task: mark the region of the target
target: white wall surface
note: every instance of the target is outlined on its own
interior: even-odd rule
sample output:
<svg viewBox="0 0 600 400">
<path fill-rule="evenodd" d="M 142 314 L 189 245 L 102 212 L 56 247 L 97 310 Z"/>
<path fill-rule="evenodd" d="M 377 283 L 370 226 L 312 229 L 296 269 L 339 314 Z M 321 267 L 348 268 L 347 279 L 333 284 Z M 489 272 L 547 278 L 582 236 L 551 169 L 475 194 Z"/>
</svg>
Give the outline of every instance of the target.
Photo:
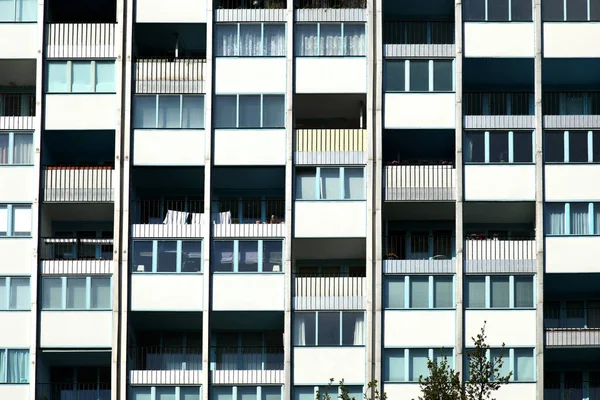
<svg viewBox="0 0 600 400">
<path fill-rule="evenodd" d="M 158 130 L 146 129 L 136 129 L 133 133 L 134 137 L 133 148 L 133 165 L 176 166 L 204 165 L 205 159 L 205 130 L 194 130 L 182 129 L 174 130 L 162 129 Z"/>
<path fill-rule="evenodd" d="M 464 22 L 464 48 L 465 57 L 504 57 L 511 58 L 534 57 L 534 22 L 513 22 L 509 23 L 501 22 L 496 23 L 490 22 Z"/>
<path fill-rule="evenodd" d="M 331 238 L 340 237 L 366 237 L 366 201 L 294 201 L 295 222 L 294 233 L 295 237 L 327 237 Z"/>
<path fill-rule="evenodd" d="M 535 346 L 536 322 L 536 310 L 490 310 L 465 310 L 465 336 L 467 339 L 465 343 L 465 347 L 472 347 L 472 342 L 471 337 L 475 337 L 479 332 L 486 321 L 486 327 L 487 343 L 491 346 L 501 346 L 504 342 L 507 347 L 516 346 Z"/>
<path fill-rule="evenodd" d="M 34 244 L 32 239 L 24 238 L 2 238 L 0 241 L 0 276 L 5 275 L 10 275 L 14 274 L 19 275 L 31 275 L 32 263 L 33 248 Z"/>
<path fill-rule="evenodd" d="M 535 201 L 535 165 L 464 165 L 465 192 L 465 200 L 472 201 Z"/>
<path fill-rule="evenodd" d="M 219 129 L 214 131 L 214 165 L 285 165 L 286 151 L 286 131 L 282 129 L 238 130 L 224 130 Z"/>
<path fill-rule="evenodd" d="M 359 384 L 364 384 L 365 378 L 365 347 L 293 347 L 294 367 L 293 366 L 294 384 L 299 385 L 327 384 L 332 377 L 337 382 L 344 378 L 346 385 Z"/>
<path fill-rule="evenodd" d="M 10 190 L 0 190 L 0 202 L 8 202 L 33 201 L 34 195 L 33 191 L 34 185 L 34 166 L 5 166 L 0 168 L 0 188 L 10 188 Z"/>
<path fill-rule="evenodd" d="M 0 312 L 0 327 L 4 327 L 0 331 L 0 347 L 17 348 L 29 348 L 31 345 L 31 312 L 27 311 L 7 311 L 3 312 Z"/>
<path fill-rule="evenodd" d="M 0 23 L 0 59 L 35 59 L 37 56 L 37 23 Z"/>
<path fill-rule="evenodd" d="M 438 347 L 453 348 L 455 345 L 455 310 L 386 310 L 384 313 L 384 346 L 389 347 Z"/>
<path fill-rule="evenodd" d="M 600 48 L 597 44 L 600 39 L 600 23 L 596 22 L 588 22 L 584 23 L 578 22 L 544 22 L 543 27 L 544 57 L 549 58 L 591 58 L 600 57 Z"/>
<path fill-rule="evenodd" d="M 20 384 L 2 384 L 0 387 L 0 399 L 13 400 L 28 400 L 30 391 L 30 385 Z"/>
<path fill-rule="evenodd" d="M 41 313 L 39 329 L 41 333 L 40 346 L 44 348 L 108 348 L 112 346 L 112 311 L 42 311 Z"/>
<path fill-rule="evenodd" d="M 45 129 L 56 130 L 64 129 L 65 130 L 111 130 L 115 129 L 116 123 L 116 94 L 104 93 L 92 94 L 45 94 Z"/>
<path fill-rule="evenodd" d="M 400 384 L 390 383 L 383 383 L 383 391 L 387 394 L 387 398 L 391 400 L 411 400 L 418 399 L 418 396 L 423 396 L 418 383 L 404 383 Z"/>
<path fill-rule="evenodd" d="M 131 307 L 133 311 L 202 311 L 203 305 L 203 280 L 204 278 L 202 274 L 155 274 L 151 273 L 139 274 L 135 273 L 131 275 Z"/>
<path fill-rule="evenodd" d="M 139 23 L 146 23 L 150 22 L 163 23 L 193 23 L 206 22 L 206 0 L 171 0 L 167 1 L 161 0 L 137 0 L 134 4 L 136 5 L 135 16 L 135 21 Z"/>
<path fill-rule="evenodd" d="M 546 272 L 551 273 L 596 273 L 600 272 L 600 265 L 598 262 L 598 250 L 600 247 L 600 237 L 596 236 L 587 237 L 581 236 L 567 236 L 563 237 L 546 237 Z"/>
<path fill-rule="evenodd" d="M 455 93 L 385 93 L 385 107 L 384 124 L 386 129 L 400 129 L 404 128 L 425 129 L 454 129 L 455 125 Z"/>
<path fill-rule="evenodd" d="M 494 393 L 494 398 L 497 400 L 536 400 L 536 383 L 511 383 L 507 385 L 502 385 L 498 391 Z"/>
<path fill-rule="evenodd" d="M 592 164 L 585 165 L 545 165 L 545 201 L 596 201 L 600 200 L 600 185 L 593 183 L 597 182 L 600 175 L 600 165 Z"/>
<path fill-rule="evenodd" d="M 284 311 L 285 284 L 284 275 L 280 273 L 274 274 L 249 274 L 237 273 L 235 274 L 213 274 L 213 287 L 212 291 L 213 297 L 213 310 L 226 311 L 243 311 L 247 310 L 262 311 Z"/>
<path fill-rule="evenodd" d="M 296 60 L 296 93 L 366 93 L 367 89 L 367 64 L 366 57 L 298 57 Z"/>
<path fill-rule="evenodd" d="M 285 57 L 247 57 L 243 58 L 227 57 L 217 57 L 215 60 L 215 94 L 221 94 L 230 93 L 237 94 L 252 93 L 250 94 L 263 93 L 284 94 L 286 91 L 286 82 L 287 66 Z"/>
</svg>

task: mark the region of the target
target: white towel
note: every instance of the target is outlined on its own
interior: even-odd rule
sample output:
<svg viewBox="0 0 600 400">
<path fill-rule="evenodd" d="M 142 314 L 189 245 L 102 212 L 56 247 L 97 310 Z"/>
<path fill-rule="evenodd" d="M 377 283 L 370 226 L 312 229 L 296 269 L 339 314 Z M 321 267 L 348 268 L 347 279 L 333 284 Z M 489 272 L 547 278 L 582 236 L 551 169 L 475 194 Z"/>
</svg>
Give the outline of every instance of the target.
<svg viewBox="0 0 600 400">
<path fill-rule="evenodd" d="M 231 224 L 231 211 L 225 211 L 227 212 L 213 213 L 212 215 L 213 223 L 216 224 Z"/>
<path fill-rule="evenodd" d="M 185 212 L 179 211 L 168 210 L 165 218 L 163 222 L 165 224 L 186 224 L 187 220 L 189 216 L 189 212 Z"/>
<path fill-rule="evenodd" d="M 221 261 L 220 261 L 222 264 L 227 263 L 233 263 L 233 252 L 222 252 L 221 255 Z"/>
</svg>

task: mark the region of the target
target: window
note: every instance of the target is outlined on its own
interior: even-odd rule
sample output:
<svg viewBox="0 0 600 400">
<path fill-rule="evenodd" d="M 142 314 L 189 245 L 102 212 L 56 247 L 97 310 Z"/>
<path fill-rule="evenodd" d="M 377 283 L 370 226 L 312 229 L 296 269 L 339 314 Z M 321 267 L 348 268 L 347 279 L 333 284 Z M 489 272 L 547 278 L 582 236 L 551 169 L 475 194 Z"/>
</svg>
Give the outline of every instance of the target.
<svg viewBox="0 0 600 400">
<path fill-rule="evenodd" d="M 280 24 L 260 23 L 252 24 L 248 23 L 234 24 L 225 24 L 217 23 L 215 29 L 215 36 L 216 56 L 236 57 L 240 56 L 245 57 L 268 56 L 268 57 L 285 56 L 286 52 L 285 24 Z"/>
<path fill-rule="evenodd" d="M 546 203 L 544 208 L 545 212 L 545 223 L 546 235 L 600 235 L 600 203 L 590 203 L 584 202 L 574 203 Z"/>
<path fill-rule="evenodd" d="M 533 12 L 532 1 L 528 0 L 465 0 L 463 4 L 464 21 L 485 21 L 496 22 L 519 21 L 533 21 Z"/>
<path fill-rule="evenodd" d="M 279 240 L 215 240 L 213 243 L 212 272 L 233 272 L 237 273 L 250 272 L 258 273 L 269 272 L 283 272 L 282 258 L 283 250 L 283 241 Z"/>
<path fill-rule="evenodd" d="M 309 168 L 296 168 L 296 200 L 365 200 L 365 195 L 364 168 L 360 167 L 309 167 Z"/>
<path fill-rule="evenodd" d="M 0 277 L 0 311 L 7 310 L 30 310 L 31 305 L 30 284 L 30 277 Z"/>
<path fill-rule="evenodd" d="M 27 237 L 31 236 L 32 217 L 30 205 L 12 204 L 0 204 L 0 237 Z"/>
<path fill-rule="evenodd" d="M 198 240 L 135 240 L 132 245 L 133 251 L 132 272 L 161 273 L 196 273 L 202 271 L 202 241 Z"/>
<path fill-rule="evenodd" d="M 543 21 L 549 22 L 552 21 L 570 21 L 574 22 L 589 21 L 600 21 L 600 3 L 596 0 L 543 0 L 542 5 Z"/>
<path fill-rule="evenodd" d="M 224 386 L 215 386 L 212 390 L 212 400 L 282 400 L 282 386 L 263 386 L 259 388 L 252 386 L 240 386 L 236 387 Z"/>
<path fill-rule="evenodd" d="M 27 133 L 0 132 L 0 165 L 33 165 L 33 133 Z"/>
<path fill-rule="evenodd" d="M 435 59 L 437 60 L 387 60 L 385 63 L 385 92 L 401 92 L 405 91 L 416 92 L 450 92 L 454 91 L 454 83 L 453 60 Z"/>
<path fill-rule="evenodd" d="M 200 386 L 183 386 L 179 387 L 173 386 L 163 386 L 165 387 L 157 386 L 155 387 L 143 386 L 131 387 L 132 400 L 201 400 L 202 396 L 202 390 Z"/>
<path fill-rule="evenodd" d="M 573 130 L 569 131 L 545 131 L 545 143 L 544 154 L 546 162 L 567 163 L 596 163 L 600 162 L 600 131 L 582 131 Z"/>
<path fill-rule="evenodd" d="M 316 400 L 318 391 L 321 399 L 325 399 L 325 393 L 327 393 L 331 399 L 340 398 L 341 392 L 339 386 L 335 385 L 328 386 L 295 386 L 293 390 L 293 400 Z M 350 399 L 362 399 L 364 395 L 362 386 L 357 386 L 349 385 L 344 387 L 348 390 L 347 394 Z M 278 396 L 275 400 L 280 400 Z"/>
<path fill-rule="evenodd" d="M 156 129 L 204 129 L 204 95 L 136 95 L 134 101 L 134 128 L 138 129 L 143 128 Z"/>
<path fill-rule="evenodd" d="M 235 128 L 245 128 L 249 129 L 258 128 L 285 128 L 285 95 L 217 95 L 215 98 L 215 116 L 214 123 L 216 129 Z"/>
<path fill-rule="evenodd" d="M 37 9 L 38 3 L 34 0 L 0 0 L 0 22 L 37 22 Z"/>
<path fill-rule="evenodd" d="M 452 276 L 434 275 L 435 276 L 416 275 L 412 276 L 388 276 L 384 281 L 384 307 L 392 309 L 395 308 L 413 308 L 417 309 L 430 308 L 453 308 L 455 296 L 454 291 L 454 280 Z"/>
<path fill-rule="evenodd" d="M 306 24 L 302 23 L 296 25 L 296 31 L 294 36 L 295 44 L 295 56 L 366 56 L 366 43 L 365 24 L 353 23 L 326 23 Z"/>
<path fill-rule="evenodd" d="M 530 131 L 467 131 L 465 134 L 466 145 L 465 150 L 465 163 L 534 163 L 534 133 Z"/>
<path fill-rule="evenodd" d="M 466 308 L 532 308 L 535 306 L 534 301 L 534 278 L 530 275 L 521 275 L 517 276 L 497 275 L 487 276 L 469 275 L 465 277 L 465 300 Z"/>
<path fill-rule="evenodd" d="M 501 376 L 506 376 L 512 371 L 513 375 L 511 376 L 510 381 L 519 382 L 530 382 L 535 381 L 534 358 L 534 349 L 530 348 L 492 348 L 488 350 L 486 355 L 488 360 L 496 359 L 502 356 L 503 366 L 498 372 Z M 465 357 L 465 380 L 468 381 L 470 379 L 469 360 L 470 355 L 474 349 L 466 349 L 467 357 Z"/>
<path fill-rule="evenodd" d="M 4 349 L 0 348 L 0 384 L 5 383 L 29 383 L 29 349 Z"/>
<path fill-rule="evenodd" d="M 443 357 L 446 357 L 451 368 L 454 360 L 453 349 L 445 349 L 443 355 L 441 349 L 412 348 L 408 349 L 394 348 L 388 348 L 384 350 L 383 359 L 383 378 L 384 382 L 418 382 L 420 376 L 426 377 L 429 373 L 427 366 L 428 359 L 441 361 Z"/>
<path fill-rule="evenodd" d="M 102 276 L 74 277 L 52 277 L 46 276 L 42 278 L 42 310 L 49 310 L 53 309 L 62 310 L 82 310 L 86 309 L 97 310 L 110 310 L 112 301 L 111 278 Z"/>
<path fill-rule="evenodd" d="M 364 312 L 338 311 L 313 311 L 311 312 L 295 312 L 293 317 L 294 319 L 294 346 L 364 346 Z"/>
<path fill-rule="evenodd" d="M 112 93 L 116 92 L 115 74 L 115 65 L 114 61 L 84 61 L 47 61 L 47 82 L 46 93 Z"/>
</svg>

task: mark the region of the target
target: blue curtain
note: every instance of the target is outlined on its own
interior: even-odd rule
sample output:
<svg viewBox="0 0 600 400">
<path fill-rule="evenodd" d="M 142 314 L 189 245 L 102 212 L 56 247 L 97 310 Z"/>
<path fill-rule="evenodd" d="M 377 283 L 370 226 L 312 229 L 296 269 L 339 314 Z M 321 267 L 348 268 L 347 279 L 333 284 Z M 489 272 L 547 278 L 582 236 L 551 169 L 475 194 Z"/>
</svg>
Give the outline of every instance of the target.
<svg viewBox="0 0 600 400">
<path fill-rule="evenodd" d="M 8 350 L 7 368 L 8 372 L 8 383 L 29 383 L 29 350 Z"/>
</svg>

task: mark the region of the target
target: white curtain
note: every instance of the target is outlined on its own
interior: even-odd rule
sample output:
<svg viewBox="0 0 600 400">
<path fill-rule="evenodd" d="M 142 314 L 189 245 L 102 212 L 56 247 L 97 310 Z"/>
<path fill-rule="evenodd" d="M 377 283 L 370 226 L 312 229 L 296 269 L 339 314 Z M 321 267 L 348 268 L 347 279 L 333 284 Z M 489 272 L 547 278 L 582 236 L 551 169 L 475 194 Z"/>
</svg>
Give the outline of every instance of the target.
<svg viewBox="0 0 600 400">
<path fill-rule="evenodd" d="M 588 203 L 570 203 L 571 223 L 571 234 L 580 235 L 584 235 L 589 234 Z"/>
<path fill-rule="evenodd" d="M 307 321 L 308 315 L 304 313 L 294 313 L 294 345 L 298 346 L 302 346 L 306 345 L 306 337 Z"/>
<path fill-rule="evenodd" d="M 296 26 L 295 43 L 296 47 L 295 52 L 297 56 L 318 56 L 318 29 L 316 24 L 300 24 Z"/>
<path fill-rule="evenodd" d="M 29 134 L 16 134 L 14 137 L 14 145 L 13 164 L 33 164 L 33 135 Z M 2 151 L 1 147 L 0 151 Z"/>
<path fill-rule="evenodd" d="M 281 24 L 264 24 L 264 33 L 263 56 L 285 56 L 285 25 Z"/>
<path fill-rule="evenodd" d="M 560 235 L 565 233 L 564 204 L 556 203 L 558 204 L 546 204 L 547 219 L 546 224 L 547 234 L 556 235 Z"/>
<path fill-rule="evenodd" d="M 342 55 L 342 45 L 341 28 L 341 24 L 320 24 L 320 55 L 325 56 L 338 56 Z"/>
<path fill-rule="evenodd" d="M 27 383 L 29 380 L 29 350 L 8 350 L 8 362 L 7 364 L 8 380 L 9 383 Z"/>
<path fill-rule="evenodd" d="M 240 56 L 262 56 L 261 29 L 261 24 L 240 24 Z"/>
<path fill-rule="evenodd" d="M 364 345 L 364 315 L 365 314 L 361 313 L 356 315 L 355 323 L 354 328 L 354 340 L 353 344 L 356 345 Z"/>
<path fill-rule="evenodd" d="M 344 55 L 353 56 L 366 56 L 365 24 L 363 24 L 344 24 Z"/>
<path fill-rule="evenodd" d="M 237 24 L 217 24 L 216 29 L 216 36 L 215 40 L 217 49 L 216 56 L 238 56 L 238 28 Z"/>
</svg>

